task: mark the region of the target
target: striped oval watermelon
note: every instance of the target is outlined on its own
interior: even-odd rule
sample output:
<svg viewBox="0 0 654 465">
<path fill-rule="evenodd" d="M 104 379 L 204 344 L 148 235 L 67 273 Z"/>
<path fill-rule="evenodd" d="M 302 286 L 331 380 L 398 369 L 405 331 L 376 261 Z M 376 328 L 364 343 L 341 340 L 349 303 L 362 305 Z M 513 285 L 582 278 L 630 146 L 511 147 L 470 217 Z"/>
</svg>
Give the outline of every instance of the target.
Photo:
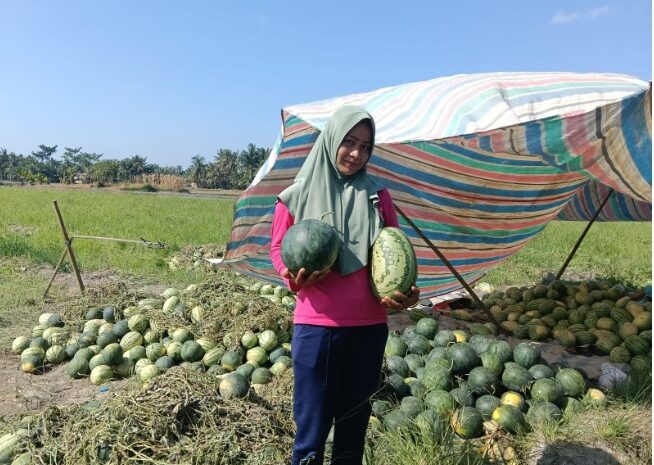
<svg viewBox="0 0 654 465">
<path fill-rule="evenodd" d="M 372 246 L 370 261 L 370 278 L 372 290 L 375 296 L 380 299 L 387 296 L 393 298 L 396 291 L 407 294 L 416 282 L 417 274 L 417 263 L 414 249 L 408 238 L 399 228 L 387 227 L 382 230 Z"/>
</svg>

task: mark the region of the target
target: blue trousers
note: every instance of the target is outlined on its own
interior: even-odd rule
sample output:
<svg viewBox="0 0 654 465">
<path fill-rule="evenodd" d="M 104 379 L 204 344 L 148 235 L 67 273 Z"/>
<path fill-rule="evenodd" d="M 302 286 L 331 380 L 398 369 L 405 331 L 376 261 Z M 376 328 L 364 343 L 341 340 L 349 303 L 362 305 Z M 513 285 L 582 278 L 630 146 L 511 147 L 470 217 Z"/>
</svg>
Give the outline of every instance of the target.
<svg viewBox="0 0 654 465">
<path fill-rule="evenodd" d="M 334 423 L 334 434 L 331 464 L 361 464 L 364 450 L 365 436 L 371 410 L 370 396 L 376 392 L 381 383 L 381 367 L 388 329 L 386 324 L 352 327 L 329 327 L 299 324 L 294 326 L 292 345 L 292 354 L 294 370 L 294 417 L 297 428 L 292 458 L 292 465 L 321 465 L 323 461 L 325 444 L 330 428 Z"/>
</svg>

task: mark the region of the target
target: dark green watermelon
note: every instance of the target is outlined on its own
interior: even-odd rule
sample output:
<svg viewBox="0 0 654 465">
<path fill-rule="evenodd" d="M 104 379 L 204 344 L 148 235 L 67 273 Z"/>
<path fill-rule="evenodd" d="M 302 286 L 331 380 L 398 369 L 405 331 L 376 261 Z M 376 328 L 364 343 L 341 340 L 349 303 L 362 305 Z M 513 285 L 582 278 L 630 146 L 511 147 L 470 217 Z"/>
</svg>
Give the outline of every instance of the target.
<svg viewBox="0 0 654 465">
<path fill-rule="evenodd" d="M 316 271 L 323 271 L 331 267 L 336 260 L 340 246 L 340 241 L 336 232 L 333 227 L 322 221 L 314 219 L 307 219 L 299 222 L 290 227 L 283 238 L 281 246 L 282 254 L 282 260 L 291 273 L 296 274 L 302 267 L 309 273 Z"/>
</svg>

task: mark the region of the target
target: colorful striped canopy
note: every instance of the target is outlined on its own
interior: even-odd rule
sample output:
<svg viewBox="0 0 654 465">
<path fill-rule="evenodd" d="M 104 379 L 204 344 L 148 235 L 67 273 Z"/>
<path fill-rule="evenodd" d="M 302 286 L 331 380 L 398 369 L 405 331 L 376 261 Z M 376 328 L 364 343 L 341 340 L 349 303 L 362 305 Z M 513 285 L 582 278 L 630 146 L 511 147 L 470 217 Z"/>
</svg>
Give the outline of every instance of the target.
<svg viewBox="0 0 654 465">
<path fill-rule="evenodd" d="M 468 283 L 473 283 L 491 269 L 521 249 L 553 219 L 589 220 L 608 193 L 614 191 L 598 219 L 606 221 L 651 221 L 651 85 L 630 76 L 606 74 L 538 73 L 496 73 L 455 76 L 386 88 L 371 92 L 285 108 L 282 112 L 283 127 L 276 146 L 250 186 L 235 205 L 233 229 L 223 264 L 270 282 L 280 282 L 269 261 L 270 229 L 276 195 L 290 184 L 332 112 L 344 103 L 364 106 L 375 118 L 377 128 L 376 143 L 368 172 L 389 189 L 395 202 L 440 250 Z M 413 241 L 419 264 L 418 285 L 426 298 L 462 288 L 447 268 L 401 217 L 402 228 Z"/>
</svg>

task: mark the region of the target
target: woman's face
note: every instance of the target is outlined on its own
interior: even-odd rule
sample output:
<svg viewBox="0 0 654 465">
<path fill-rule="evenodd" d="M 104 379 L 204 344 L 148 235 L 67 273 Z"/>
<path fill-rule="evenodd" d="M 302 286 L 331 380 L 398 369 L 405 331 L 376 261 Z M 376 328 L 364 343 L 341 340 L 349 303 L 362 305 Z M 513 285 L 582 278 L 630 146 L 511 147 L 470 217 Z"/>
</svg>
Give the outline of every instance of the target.
<svg viewBox="0 0 654 465">
<path fill-rule="evenodd" d="M 367 122 L 363 121 L 353 127 L 344 138 L 339 147 L 337 152 L 336 161 L 337 168 L 340 174 L 344 176 L 349 176 L 353 175 L 363 168 L 368 161 L 372 150 L 372 134 L 370 126 Z"/>
</svg>

